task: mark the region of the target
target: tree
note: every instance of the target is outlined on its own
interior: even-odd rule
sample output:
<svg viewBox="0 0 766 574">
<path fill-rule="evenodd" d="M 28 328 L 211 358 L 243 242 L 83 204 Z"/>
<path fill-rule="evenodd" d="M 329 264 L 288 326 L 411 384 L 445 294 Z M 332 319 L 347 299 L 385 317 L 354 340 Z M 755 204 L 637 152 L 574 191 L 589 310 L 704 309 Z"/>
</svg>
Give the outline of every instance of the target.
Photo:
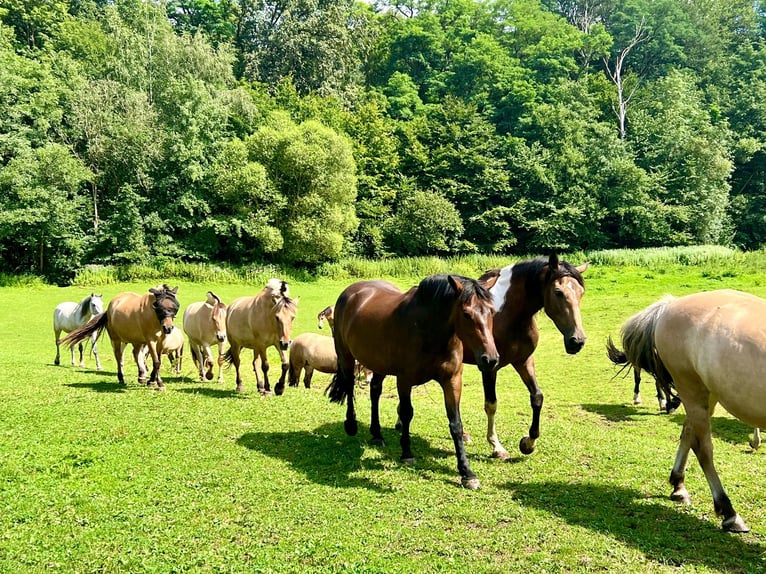
<svg viewBox="0 0 766 574">
<path fill-rule="evenodd" d="M 456 252 L 460 246 L 463 227 L 460 215 L 457 210 L 445 197 L 438 193 L 425 191 L 416 191 L 410 196 L 405 198 L 399 206 L 396 214 L 387 224 L 384 231 L 387 242 L 393 252 L 399 255 L 415 256 L 422 255 L 446 255 Z"/>
</svg>

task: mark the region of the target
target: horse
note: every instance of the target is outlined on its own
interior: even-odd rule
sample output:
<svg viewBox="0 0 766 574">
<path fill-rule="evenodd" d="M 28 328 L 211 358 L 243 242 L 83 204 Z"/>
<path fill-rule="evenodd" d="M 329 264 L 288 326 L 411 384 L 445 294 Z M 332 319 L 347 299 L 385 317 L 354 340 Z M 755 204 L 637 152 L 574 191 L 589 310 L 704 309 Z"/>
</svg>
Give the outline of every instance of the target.
<svg viewBox="0 0 766 574">
<path fill-rule="evenodd" d="M 664 388 L 659 380 L 655 379 L 656 396 L 659 404 L 659 409 L 670 414 L 674 413 L 680 405 L 681 401 L 671 388 Z M 641 374 L 641 368 L 635 365 L 628 364 L 619 371 L 620 373 L 626 367 L 632 368 L 634 376 L 634 384 L 633 405 L 639 405 L 643 403 L 640 394 Z M 621 352 L 616 348 L 610 336 L 607 341 L 607 355 L 615 364 L 621 357 Z"/>
<path fill-rule="evenodd" d="M 93 334 L 98 336 L 105 328 L 110 337 L 118 370 L 118 383 L 125 386 L 123 368 L 123 343 L 132 344 L 134 359 L 138 368 L 138 383 L 151 385 L 156 383 L 158 390 L 165 390 L 160 373 L 162 337 L 171 333 L 174 328 L 173 321 L 179 309 L 179 303 L 176 298 L 178 287 L 171 289 L 165 284 L 160 287 L 151 288 L 147 294 L 142 295 L 130 292 L 123 292 L 113 298 L 105 311 L 95 316 L 85 325 L 69 334 L 61 342 L 73 346 Z M 151 375 L 148 381 L 142 350 L 143 345 L 147 345 L 152 358 L 153 365 Z"/>
<path fill-rule="evenodd" d="M 585 344 L 586 338 L 582 325 L 580 304 L 585 288 L 582 275 L 589 266 L 587 262 L 578 266 L 560 260 L 555 253 L 546 258 L 540 257 L 485 272 L 478 280 L 488 286 L 495 308 L 493 335 L 499 358 L 498 369 L 481 371 L 487 420 L 487 440 L 493 449 L 492 457 L 507 459 L 511 457 L 500 441 L 495 430 L 495 416 L 497 409 L 496 383 L 497 371 L 508 364 L 512 365 L 528 389 L 532 411 L 532 421 L 528 434 L 519 441 L 519 449 L 524 454 L 532 454 L 540 434 L 539 428 L 543 397 L 535 375 L 534 353 L 540 338 L 535 316 L 542 308 L 562 334 L 565 351 L 569 354 L 577 354 Z M 466 349 L 463 361 L 469 364 L 476 364 L 473 353 Z"/>
<path fill-rule="evenodd" d="M 304 381 L 305 388 L 310 388 L 314 370 L 324 373 L 331 374 L 337 373 L 337 356 L 333 337 L 329 337 L 313 333 L 303 333 L 295 338 L 290 345 L 289 352 L 289 386 L 298 387 L 301 372 L 305 370 Z M 371 381 L 373 372 L 357 363 L 355 370 L 356 378 L 362 378 L 367 385 Z"/>
<path fill-rule="evenodd" d="M 69 333 L 85 324 L 94 316 L 100 314 L 103 310 L 102 294 L 91 293 L 79 303 L 71 302 L 60 303 L 55 309 L 53 315 L 53 324 L 56 347 L 56 356 L 53 362 L 56 366 L 60 365 L 60 336 L 62 332 Z M 97 337 L 94 333 L 92 340 L 92 350 L 95 358 L 97 370 L 102 370 L 97 349 Z M 83 346 L 81 342 L 78 346 L 79 352 L 79 367 L 86 367 L 83 358 Z M 71 347 L 71 364 L 76 367 L 74 347 Z"/>
<path fill-rule="evenodd" d="M 253 366 L 256 377 L 258 391 L 263 395 L 271 393 L 268 377 L 269 364 L 266 350 L 273 345 L 280 355 L 282 369 L 280 379 L 273 391 L 280 396 L 284 391 L 284 385 L 288 367 L 286 352 L 289 346 L 291 333 L 296 315 L 299 298 L 293 300 L 289 295 L 288 283 L 280 279 L 270 279 L 262 291 L 255 296 L 246 296 L 235 299 L 229 306 L 226 318 L 226 329 L 230 346 L 224 357 L 227 364 L 234 364 L 236 371 L 236 391 L 240 393 L 244 389 L 240 373 L 240 352 L 243 347 L 253 349 L 254 353 Z M 260 358 L 263 381 L 257 370 L 257 363 Z"/>
<path fill-rule="evenodd" d="M 326 392 L 332 402 L 341 403 L 347 400 L 345 432 L 353 437 L 358 431 L 354 401 L 354 367 L 357 360 L 374 372 L 370 385 L 371 413 L 370 430 L 373 444 L 384 445 L 379 419 L 379 405 L 385 375 L 396 375 L 401 425 L 401 460 L 406 463 L 413 461 L 409 426 L 414 415 L 411 397 L 412 387 L 435 379 L 442 387 L 450 432 L 455 448 L 461 483 L 467 489 L 479 488 L 479 480 L 471 469 L 465 449 L 460 411 L 464 347 L 471 352 L 475 362 L 483 372 L 493 370 L 498 364 L 498 355 L 492 335 L 494 309 L 490 293 L 478 281 L 455 275 L 435 275 L 422 280 L 418 286 L 404 292 L 386 281 L 361 281 L 348 286 L 338 297 L 335 307 L 334 338 L 338 361 L 338 370 Z"/>
<path fill-rule="evenodd" d="M 331 331 L 332 332 L 334 325 L 334 306 L 329 306 L 320 311 L 317 317 L 318 324 L 318 328 L 322 329 L 325 321 L 327 321 Z"/>
<path fill-rule="evenodd" d="M 218 344 L 218 382 L 223 384 L 224 344 L 226 337 L 226 324 L 227 306 L 211 291 L 207 291 L 207 301 L 191 303 L 186 309 L 183 316 L 183 329 L 189 339 L 189 343 L 193 361 L 198 368 L 200 381 L 213 379 L 213 361 L 211 345 Z"/>
<path fill-rule="evenodd" d="M 169 334 L 163 334 L 158 345 L 158 350 L 160 354 L 167 355 L 171 366 L 171 370 L 180 376 L 182 369 L 182 360 L 184 345 L 185 343 L 182 331 L 175 327 Z M 142 345 L 142 359 L 145 365 L 146 359 L 150 352 L 148 345 Z M 123 354 L 127 343 L 122 342 Z"/>
<path fill-rule="evenodd" d="M 717 402 L 738 419 L 759 429 L 766 424 L 766 403 L 762 400 L 766 389 L 763 374 L 766 370 L 766 337 L 762 328 L 766 320 L 766 300 L 747 293 L 733 290 L 718 290 L 677 297 L 667 296 L 634 315 L 622 326 L 622 340 L 624 351 L 617 364 L 634 364 L 654 375 L 663 385 L 674 386 L 683 403 L 686 414 L 674 465 L 669 479 L 673 488 L 671 499 L 688 504 L 691 500 L 684 481 L 689 451 L 693 450 L 709 484 L 716 513 L 722 517 L 722 529 L 734 532 L 747 532 L 749 528 L 735 510 L 724 489 L 714 466 L 710 419 Z"/>
</svg>

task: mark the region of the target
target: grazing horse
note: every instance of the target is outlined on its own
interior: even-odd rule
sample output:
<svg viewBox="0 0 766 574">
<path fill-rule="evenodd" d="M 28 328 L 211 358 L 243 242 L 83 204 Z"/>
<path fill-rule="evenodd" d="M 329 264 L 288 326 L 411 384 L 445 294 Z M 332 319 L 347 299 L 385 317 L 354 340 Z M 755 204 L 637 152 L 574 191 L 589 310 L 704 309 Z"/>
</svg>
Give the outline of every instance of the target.
<svg viewBox="0 0 766 574">
<path fill-rule="evenodd" d="M 450 432 L 455 446 L 458 468 L 463 486 L 470 489 L 478 488 L 479 480 L 471 469 L 465 450 L 460 409 L 464 346 L 483 373 L 497 367 L 498 355 L 492 335 L 493 309 L 491 294 L 478 281 L 454 275 L 438 275 L 427 278 L 405 293 L 386 281 L 363 281 L 352 284 L 343 291 L 336 302 L 334 336 L 339 368 L 327 390 L 331 401 L 341 403 L 347 400 L 345 430 L 350 436 L 358 433 L 354 404 L 355 360 L 365 365 L 374 372 L 370 386 L 371 414 L 370 430 L 373 444 L 383 445 L 379 416 L 379 404 L 385 375 L 396 375 L 401 425 L 402 462 L 415 460 L 411 449 L 410 426 L 413 415 L 411 388 L 435 379 L 442 387 Z"/>
<path fill-rule="evenodd" d="M 180 306 L 175 296 L 178 288 L 171 289 L 166 285 L 155 288 L 151 288 L 147 294 L 141 295 L 129 292 L 120 293 L 111 300 L 106 311 L 94 317 L 90 322 L 69 334 L 62 342 L 73 346 L 93 334 L 99 335 L 106 328 L 111 340 L 115 358 L 118 368 L 118 380 L 120 384 L 125 384 L 123 369 L 123 352 L 124 344 L 132 344 L 134 359 L 138 368 L 138 381 L 143 384 L 147 382 L 146 366 L 143 357 L 142 346 L 147 345 L 152 358 L 153 365 L 151 375 L 148 382 L 150 386 L 156 382 L 158 390 L 164 390 L 160 369 L 163 336 L 169 335 L 174 328 L 173 321 Z"/>
<path fill-rule="evenodd" d="M 671 388 L 664 388 L 659 380 L 655 379 L 656 394 L 660 410 L 666 411 L 669 414 L 674 413 L 680 405 L 681 401 Z M 628 364 L 619 370 L 618 374 L 626 368 L 632 368 L 634 376 L 634 389 L 633 404 L 640 405 L 642 401 L 640 393 L 641 373 L 641 367 Z M 607 342 L 607 354 L 611 361 L 618 364 L 624 354 L 616 348 L 610 336 Z"/>
<path fill-rule="evenodd" d="M 495 306 L 493 333 L 500 359 L 498 369 L 510 364 L 514 367 L 529 391 L 532 414 L 532 421 L 528 435 L 520 439 L 519 448 L 524 455 L 534 451 L 540 432 L 539 427 L 543 396 L 536 379 L 533 354 L 538 344 L 539 333 L 535 318 L 538 311 L 544 309 L 563 336 L 564 347 L 568 354 L 577 354 L 585 344 L 586 337 L 582 327 L 580 304 L 585 289 L 582 274 L 588 267 L 588 263 L 576 266 L 560 260 L 553 254 L 548 258 L 539 258 L 524 261 L 498 269 L 487 271 L 478 281 L 487 283 Z M 506 460 L 510 455 L 500 442 L 495 429 L 495 415 L 497 408 L 496 384 L 497 370 L 484 370 L 482 375 L 487 421 L 487 439 L 493 450 L 492 456 Z M 463 361 L 474 364 L 473 355 L 467 348 Z"/>
<path fill-rule="evenodd" d="M 56 355 L 54 363 L 57 367 L 60 363 L 60 338 L 61 332 L 69 333 L 85 324 L 94 316 L 103 312 L 103 305 L 102 296 L 92 293 L 79 303 L 71 302 L 62 302 L 55 308 L 53 316 L 54 331 L 56 346 Z M 102 370 L 97 351 L 97 337 L 94 333 L 92 337 L 92 349 L 98 371 Z M 79 366 L 84 367 L 83 354 L 83 345 L 79 342 Z M 71 347 L 71 365 L 76 366 L 74 347 Z"/>
<path fill-rule="evenodd" d="M 288 283 L 279 279 L 270 279 L 263 290 L 255 296 L 248 296 L 235 299 L 229 306 L 226 318 L 226 329 L 230 347 L 223 358 L 229 364 L 234 364 L 236 371 L 236 391 L 240 393 L 244 389 L 240 373 L 240 352 L 242 348 L 249 348 L 254 350 L 253 368 L 256 378 L 258 391 L 263 395 L 271 392 L 268 377 L 269 364 L 266 350 L 273 345 L 280 355 L 282 369 L 280 378 L 274 390 L 277 395 L 281 395 L 284 391 L 285 380 L 288 369 L 288 361 L 286 353 L 290 343 L 290 336 L 297 311 L 298 299 L 290 299 Z M 264 379 L 259 375 L 257 365 L 259 359 Z"/>
<path fill-rule="evenodd" d="M 618 364 L 634 364 L 655 376 L 663 385 L 674 386 L 683 403 L 686 415 L 670 480 L 673 489 L 671 499 L 688 504 L 691 500 L 684 481 L 689 451 L 693 450 L 709 484 L 716 513 L 721 516 L 723 529 L 736 532 L 748 532 L 748 527 L 734 509 L 714 467 L 710 418 L 718 402 L 737 419 L 758 428 L 766 426 L 766 402 L 762 399 L 766 393 L 766 334 L 763 327 L 766 322 L 766 300 L 740 291 L 719 290 L 678 297 L 665 297 L 630 318 L 622 327 L 623 355 Z"/>
<path fill-rule="evenodd" d="M 213 361 L 211 345 L 218 344 L 218 383 L 224 383 L 223 370 L 224 357 L 223 346 L 226 339 L 226 324 L 227 306 L 211 291 L 207 291 L 207 301 L 191 303 L 186 309 L 183 318 L 183 329 L 188 337 L 193 361 L 198 368 L 200 381 L 213 379 Z"/>
<path fill-rule="evenodd" d="M 326 320 L 332 333 L 334 326 L 334 306 L 328 306 L 319 313 L 317 317 L 318 323 L 318 328 L 322 329 Z"/>
</svg>

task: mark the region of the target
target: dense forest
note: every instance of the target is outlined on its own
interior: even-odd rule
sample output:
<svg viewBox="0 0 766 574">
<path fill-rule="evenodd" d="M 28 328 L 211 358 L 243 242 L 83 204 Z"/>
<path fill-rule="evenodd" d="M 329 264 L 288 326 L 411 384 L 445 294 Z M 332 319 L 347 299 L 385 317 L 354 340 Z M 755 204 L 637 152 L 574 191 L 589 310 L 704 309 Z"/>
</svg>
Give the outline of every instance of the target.
<svg viewBox="0 0 766 574">
<path fill-rule="evenodd" d="M 753 0 L 430 0 L 377 4 L 340 0 L 2 0 L 0 16 L 0 273 L 30 272 L 61 280 L 85 264 L 118 264 L 167 259 L 233 263 L 260 262 L 310 266 L 352 255 L 378 258 L 395 255 L 511 253 L 715 243 L 753 250 L 766 242 L 766 15 Z"/>
</svg>

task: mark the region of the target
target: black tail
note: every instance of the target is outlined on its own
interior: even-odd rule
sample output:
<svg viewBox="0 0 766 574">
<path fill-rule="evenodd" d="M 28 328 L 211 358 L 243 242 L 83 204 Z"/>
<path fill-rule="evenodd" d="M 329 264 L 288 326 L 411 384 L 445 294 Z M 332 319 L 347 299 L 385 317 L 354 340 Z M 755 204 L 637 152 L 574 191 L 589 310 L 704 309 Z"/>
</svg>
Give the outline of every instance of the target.
<svg viewBox="0 0 766 574">
<path fill-rule="evenodd" d="M 100 336 L 104 328 L 106 328 L 108 322 L 108 318 L 106 312 L 103 312 L 92 317 L 90 321 L 81 327 L 76 329 L 58 342 L 67 345 L 71 348 L 86 339 L 90 338 L 93 333 L 97 333 L 97 337 Z"/>
<path fill-rule="evenodd" d="M 340 404 L 344 404 L 347 397 L 353 393 L 355 379 L 354 381 L 353 370 L 350 377 L 343 374 L 339 363 L 338 368 L 325 392 L 328 396 L 331 402 Z"/>
<path fill-rule="evenodd" d="M 227 367 L 231 366 L 233 363 L 234 358 L 233 355 L 232 350 L 230 347 L 223 356 L 224 361 Z"/>
</svg>

